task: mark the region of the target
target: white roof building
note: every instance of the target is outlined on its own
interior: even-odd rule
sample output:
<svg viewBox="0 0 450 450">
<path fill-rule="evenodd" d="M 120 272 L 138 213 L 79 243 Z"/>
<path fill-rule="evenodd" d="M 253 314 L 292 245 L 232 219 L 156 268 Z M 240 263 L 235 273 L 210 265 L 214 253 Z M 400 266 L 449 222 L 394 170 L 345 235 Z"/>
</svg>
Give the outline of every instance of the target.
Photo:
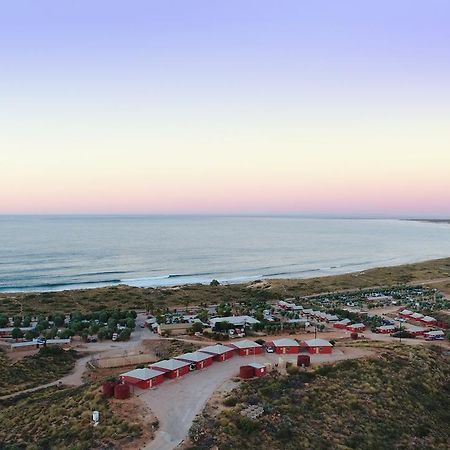
<svg viewBox="0 0 450 450">
<path fill-rule="evenodd" d="M 190 353 L 186 353 L 176 357 L 175 359 L 180 360 L 182 360 L 192 362 L 200 362 L 212 357 L 212 355 L 198 351 Z"/>
<path fill-rule="evenodd" d="M 234 342 L 231 344 L 228 345 L 233 346 L 240 349 L 257 348 L 261 347 L 261 345 L 253 341 L 249 340 L 243 340 L 235 342 Z"/>
<path fill-rule="evenodd" d="M 251 325 L 255 324 L 260 323 L 258 320 L 250 316 L 246 315 L 244 316 L 236 316 L 222 317 L 218 317 L 210 319 L 210 323 L 211 327 L 215 327 L 216 323 L 224 322 L 228 322 L 232 325 L 237 326 Z"/>
<path fill-rule="evenodd" d="M 228 352 L 233 351 L 233 349 L 227 346 L 225 346 L 221 344 L 215 344 L 217 345 L 213 345 L 202 348 L 197 351 L 202 352 L 203 352 L 216 355 L 220 355 L 225 353 Z"/>
<path fill-rule="evenodd" d="M 299 346 L 299 344 L 296 340 L 287 338 L 283 338 L 281 339 L 277 339 L 272 341 L 274 346 L 277 347 L 294 347 Z"/>
<path fill-rule="evenodd" d="M 329 341 L 322 339 L 319 338 L 315 339 L 305 340 L 304 343 L 309 347 L 332 347 L 332 345 Z"/>
<path fill-rule="evenodd" d="M 120 376 L 124 377 L 124 376 L 133 378 L 141 380 L 147 380 L 164 374 L 160 371 L 154 370 L 147 368 L 139 368 L 122 374 Z"/>
<path fill-rule="evenodd" d="M 152 368 L 168 370 L 172 371 L 175 370 L 179 369 L 182 367 L 186 367 L 184 366 L 189 365 L 189 362 L 182 361 L 175 359 L 172 359 L 168 360 L 163 360 L 159 362 L 151 364 L 149 367 L 150 369 Z"/>
</svg>

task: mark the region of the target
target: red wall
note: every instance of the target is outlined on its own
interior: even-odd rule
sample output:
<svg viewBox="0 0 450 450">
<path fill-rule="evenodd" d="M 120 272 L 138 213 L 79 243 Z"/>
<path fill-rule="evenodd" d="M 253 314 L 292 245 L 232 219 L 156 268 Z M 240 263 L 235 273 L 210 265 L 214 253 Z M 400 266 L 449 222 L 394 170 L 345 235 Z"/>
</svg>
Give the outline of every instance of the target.
<svg viewBox="0 0 450 450">
<path fill-rule="evenodd" d="M 299 353 L 299 347 L 293 346 L 291 347 L 275 347 L 275 352 L 281 354 L 286 354 Z"/>
<path fill-rule="evenodd" d="M 163 382 L 164 380 L 164 374 L 160 374 L 162 375 L 146 380 L 141 380 L 131 377 L 126 376 L 122 377 L 121 377 L 123 381 L 127 383 L 138 387 L 142 389 L 147 389 L 151 387 L 153 387 Z"/>
<path fill-rule="evenodd" d="M 205 368 L 211 365 L 213 361 L 213 357 L 206 359 L 202 361 L 196 363 L 196 367 L 198 371 L 199 370 L 203 368 Z"/>
<path fill-rule="evenodd" d="M 246 349 L 238 349 L 238 354 L 241 356 L 249 356 L 257 354 L 262 354 L 263 350 L 262 347 L 254 347 L 256 348 Z"/>
<path fill-rule="evenodd" d="M 256 369 L 255 367 L 254 373 L 256 377 L 261 377 L 265 375 L 266 373 L 266 368 Z"/>
<path fill-rule="evenodd" d="M 307 347 L 308 352 L 311 354 L 331 354 L 332 352 L 333 347 Z"/>
<path fill-rule="evenodd" d="M 168 371 L 164 373 L 164 376 L 171 379 L 178 378 L 188 373 L 189 373 L 189 365 L 188 365 L 186 366 L 185 366 L 173 371 Z"/>
</svg>

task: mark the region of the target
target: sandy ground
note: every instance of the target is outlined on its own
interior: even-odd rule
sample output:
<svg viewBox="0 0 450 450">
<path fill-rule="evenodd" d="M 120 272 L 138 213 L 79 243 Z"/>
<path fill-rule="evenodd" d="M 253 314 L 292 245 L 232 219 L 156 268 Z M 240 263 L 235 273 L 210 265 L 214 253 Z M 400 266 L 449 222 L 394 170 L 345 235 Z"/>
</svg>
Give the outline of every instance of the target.
<svg viewBox="0 0 450 450">
<path fill-rule="evenodd" d="M 222 362 L 216 362 L 211 366 L 201 371 L 192 372 L 177 380 L 167 380 L 162 384 L 153 389 L 147 390 L 136 389 L 135 394 L 144 401 L 158 418 L 160 422 L 160 427 L 153 441 L 141 448 L 145 450 L 171 450 L 177 447 L 187 436 L 195 416 L 200 413 L 209 399 L 216 391 L 230 386 L 230 379 L 238 375 L 240 366 L 253 362 L 277 364 L 285 365 L 288 360 L 296 364 L 297 355 L 281 355 L 264 353 L 260 355 L 245 357 L 235 356 L 229 360 Z M 366 349 L 356 348 L 339 348 L 331 355 L 311 355 L 312 365 L 317 364 L 361 357 L 370 355 L 375 352 Z"/>
</svg>

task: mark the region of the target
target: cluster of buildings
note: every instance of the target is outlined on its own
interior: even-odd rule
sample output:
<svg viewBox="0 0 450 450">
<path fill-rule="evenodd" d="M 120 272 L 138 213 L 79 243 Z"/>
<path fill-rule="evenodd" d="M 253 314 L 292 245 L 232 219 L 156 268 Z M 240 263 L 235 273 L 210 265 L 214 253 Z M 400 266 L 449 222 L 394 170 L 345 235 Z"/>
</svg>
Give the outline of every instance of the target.
<svg viewBox="0 0 450 450">
<path fill-rule="evenodd" d="M 420 313 L 416 313 L 410 310 L 406 309 L 403 309 L 399 314 L 402 318 L 411 320 L 416 321 L 428 326 L 434 326 L 436 325 L 438 321 L 433 317 L 424 315 Z"/>
<path fill-rule="evenodd" d="M 223 362 L 235 356 L 246 356 L 259 355 L 263 353 L 264 347 L 256 342 L 249 340 L 243 340 L 225 345 L 219 344 L 210 345 L 193 352 L 180 355 L 174 358 L 153 363 L 145 368 L 138 368 L 120 375 L 120 381 L 144 389 L 151 388 L 161 383 L 166 379 L 174 379 L 182 377 L 193 371 L 207 368 L 215 362 Z M 300 342 L 293 339 L 278 339 L 264 345 L 267 351 L 279 354 L 294 354 L 304 350 L 312 354 L 331 354 L 334 346 L 328 341 L 321 339 L 313 339 Z M 250 367 L 254 376 L 263 376 L 267 370 L 265 365 L 257 363 L 251 363 L 244 367 Z"/>
</svg>

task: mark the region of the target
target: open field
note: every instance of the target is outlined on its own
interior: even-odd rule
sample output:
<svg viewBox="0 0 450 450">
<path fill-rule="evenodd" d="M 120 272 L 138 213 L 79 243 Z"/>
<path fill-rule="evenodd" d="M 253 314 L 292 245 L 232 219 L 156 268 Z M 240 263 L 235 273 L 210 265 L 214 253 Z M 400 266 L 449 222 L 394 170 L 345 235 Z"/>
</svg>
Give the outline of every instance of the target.
<svg viewBox="0 0 450 450">
<path fill-rule="evenodd" d="M 188 448 L 194 450 L 205 450 L 216 446 L 222 450 L 263 448 L 278 449 L 326 449 L 333 448 L 371 450 L 375 449 L 447 449 L 450 445 L 450 359 L 440 354 L 439 349 L 376 342 L 377 356 L 345 361 L 306 372 L 296 370 L 287 376 L 272 374 L 265 378 L 245 382 L 237 389 L 226 396 L 220 409 L 215 405 L 208 406 L 191 429 L 191 443 Z M 261 405 L 265 412 L 257 419 L 252 419 L 240 413 L 250 405 Z"/>
<path fill-rule="evenodd" d="M 445 285 L 450 278 L 450 258 L 446 258 L 413 264 L 392 267 L 378 268 L 349 274 L 303 279 L 276 279 L 250 283 L 218 286 L 200 285 L 189 285 L 172 288 L 136 288 L 123 285 L 89 290 L 18 294 L 0 294 L 0 314 L 12 316 L 18 314 L 46 314 L 58 312 L 67 314 L 77 310 L 85 312 L 119 308 L 124 309 L 151 310 L 177 306 L 182 307 L 195 305 L 242 301 L 277 299 L 289 296 L 304 296 L 327 292 L 383 286 L 392 286 L 410 283 L 430 284 L 431 287 L 438 287 L 433 284 L 436 280 Z"/>
</svg>

